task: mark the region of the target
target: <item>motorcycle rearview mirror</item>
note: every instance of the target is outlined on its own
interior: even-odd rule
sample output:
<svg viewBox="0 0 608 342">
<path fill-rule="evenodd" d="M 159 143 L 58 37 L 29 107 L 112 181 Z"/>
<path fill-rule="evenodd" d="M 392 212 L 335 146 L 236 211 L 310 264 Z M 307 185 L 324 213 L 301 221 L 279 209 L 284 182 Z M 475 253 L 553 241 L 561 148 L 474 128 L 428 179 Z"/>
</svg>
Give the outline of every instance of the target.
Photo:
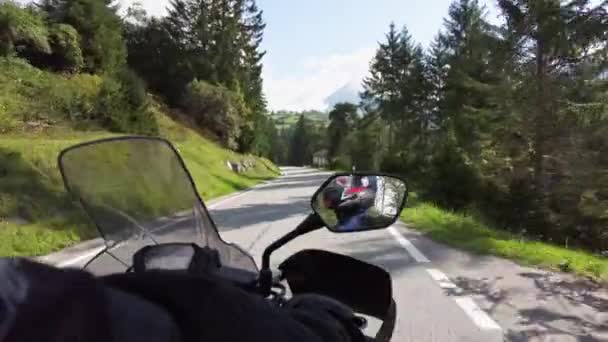
<svg viewBox="0 0 608 342">
<path fill-rule="evenodd" d="M 321 186 L 313 196 L 311 204 L 313 210 L 319 217 L 330 231 L 337 233 L 356 232 L 386 228 L 394 223 L 398 218 L 406 202 L 407 196 L 407 187 L 405 181 L 399 177 L 372 173 L 346 173 L 333 175 Z"/>
<path fill-rule="evenodd" d="M 259 277 L 260 292 L 264 295 L 269 295 L 272 287 L 272 272 L 270 268 L 270 257 L 273 252 L 289 242 L 300 236 L 319 229 L 325 226 L 331 231 L 338 233 L 363 231 L 386 228 L 394 223 L 398 218 L 406 202 L 407 196 L 407 187 L 405 181 L 396 176 L 368 173 L 340 173 L 328 178 L 315 193 L 311 200 L 311 205 L 314 212 L 299 224 L 297 228 L 275 241 L 264 250 L 262 257 L 262 265 Z"/>
</svg>

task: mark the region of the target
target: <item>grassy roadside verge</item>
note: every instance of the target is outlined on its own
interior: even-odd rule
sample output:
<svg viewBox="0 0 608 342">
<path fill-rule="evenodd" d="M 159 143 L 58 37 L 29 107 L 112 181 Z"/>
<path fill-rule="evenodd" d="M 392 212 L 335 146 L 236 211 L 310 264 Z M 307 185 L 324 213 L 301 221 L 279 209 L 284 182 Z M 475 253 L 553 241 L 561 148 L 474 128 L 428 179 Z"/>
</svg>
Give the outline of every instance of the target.
<svg viewBox="0 0 608 342">
<path fill-rule="evenodd" d="M 589 277 L 597 281 L 608 282 L 608 259 L 602 258 L 585 251 L 569 249 L 537 241 L 526 240 L 520 236 L 504 231 L 491 228 L 472 216 L 459 213 L 450 212 L 428 203 L 417 203 L 402 212 L 401 217 L 404 222 L 409 223 L 409 227 L 424 233 L 433 240 L 461 249 L 479 254 L 484 254 L 500 256 L 528 266 L 534 266 L 554 270 L 570 272 L 580 276 Z"/>
<path fill-rule="evenodd" d="M 3 134 L 0 138 L 0 256 L 35 256 L 47 254 L 84 240 L 98 236 L 96 231 L 88 222 L 79 206 L 71 201 L 65 193 L 56 162 L 57 155 L 64 148 L 82 142 L 114 135 L 104 131 L 92 132 L 79 132 L 67 127 L 42 133 Z M 160 129 L 160 135 L 172 141 L 180 152 L 193 176 L 200 194 L 207 200 L 245 189 L 265 180 L 273 178 L 278 174 L 278 169 L 268 160 L 251 156 L 238 154 L 222 148 L 213 142 L 203 137 L 183 123 L 174 120 L 158 110 L 156 114 Z M 254 160 L 256 165 L 239 175 L 227 169 L 226 160 L 237 162 L 245 159 Z"/>
</svg>

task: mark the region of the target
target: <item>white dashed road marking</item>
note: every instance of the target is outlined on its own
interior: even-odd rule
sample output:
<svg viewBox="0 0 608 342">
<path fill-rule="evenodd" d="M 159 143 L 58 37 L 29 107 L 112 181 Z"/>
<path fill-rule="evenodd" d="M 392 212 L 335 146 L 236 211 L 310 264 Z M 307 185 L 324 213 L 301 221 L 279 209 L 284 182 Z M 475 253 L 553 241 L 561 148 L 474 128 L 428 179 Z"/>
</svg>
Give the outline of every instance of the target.
<svg viewBox="0 0 608 342">
<path fill-rule="evenodd" d="M 448 277 L 443 273 L 440 271 L 436 269 L 426 269 L 427 273 L 437 282 L 442 289 L 451 290 L 457 290 L 458 288 L 454 283 L 450 281 Z"/>
<path fill-rule="evenodd" d="M 501 327 L 484 311 L 475 303 L 473 299 L 467 296 L 453 296 L 454 300 L 459 307 L 464 311 L 479 329 L 486 331 L 502 331 Z M 417 263 L 430 263 L 430 260 L 425 256 L 407 239 L 401 234 L 394 225 L 387 230 L 396 240 L 412 257 Z M 453 291 L 456 294 L 461 292 L 461 289 L 449 279 L 449 277 L 439 270 L 432 268 L 426 268 L 427 272 L 430 276 L 438 285 L 441 289 Z"/>
<path fill-rule="evenodd" d="M 467 314 L 480 329 L 485 330 L 502 330 L 500 326 L 484 311 L 478 307 L 478 305 L 474 302 L 472 298 L 465 296 L 460 297 L 455 297 L 454 299 L 456 302 Z"/>
</svg>

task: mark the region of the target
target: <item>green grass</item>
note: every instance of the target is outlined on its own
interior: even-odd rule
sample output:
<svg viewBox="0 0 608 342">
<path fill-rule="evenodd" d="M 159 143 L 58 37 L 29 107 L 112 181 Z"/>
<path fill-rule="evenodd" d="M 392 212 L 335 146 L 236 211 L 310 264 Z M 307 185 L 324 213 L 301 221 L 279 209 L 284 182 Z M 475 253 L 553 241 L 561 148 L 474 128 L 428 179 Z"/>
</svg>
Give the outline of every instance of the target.
<svg viewBox="0 0 608 342">
<path fill-rule="evenodd" d="M 113 135 L 105 132 L 71 132 L 65 130 L 60 133 L 38 134 L 5 135 L 0 138 L 0 226 L 0 256 L 39 255 L 48 253 L 96 236 L 96 231 L 87 221 L 79 207 L 67 198 L 56 164 L 57 155 L 64 148 L 81 142 Z M 193 176 L 200 194 L 207 200 L 249 187 L 261 181 L 275 177 L 279 170 L 269 161 L 251 156 L 244 156 L 224 149 L 164 115 L 157 113 L 161 128 L 161 134 L 174 142 Z M 255 166 L 242 174 L 237 174 L 227 169 L 226 160 L 238 161 L 244 158 L 256 159 Z"/>
<path fill-rule="evenodd" d="M 446 211 L 436 206 L 426 203 L 414 203 L 412 207 L 406 208 L 402 214 L 402 220 L 410 224 L 410 228 L 421 231 L 434 240 L 465 250 L 480 254 L 494 255 L 510 259 L 524 265 L 571 272 L 578 275 L 592 278 L 604 282 L 608 281 L 608 260 L 584 251 L 569 249 L 541 242 L 528 240 L 519 236 L 502 230 L 492 229 L 473 216 Z"/>
<path fill-rule="evenodd" d="M 24 70 L 17 69 L 13 62 L 9 71 L 0 72 L 0 80 L 11 80 L 0 85 L 0 256 L 20 256 L 43 255 L 97 235 L 96 231 L 86 219 L 80 207 L 69 199 L 65 192 L 57 166 L 57 156 L 62 149 L 81 142 L 117 135 L 102 131 L 79 131 L 66 121 L 57 120 L 44 129 L 28 130 L 23 120 L 32 117 L 23 111 L 36 110 L 36 117 L 60 117 L 54 114 L 47 116 L 43 111 L 44 100 L 39 101 L 30 90 L 37 89 L 53 80 L 59 80 L 59 76 L 40 71 L 27 65 L 18 66 Z M 201 195 L 206 200 L 249 187 L 261 181 L 275 177 L 279 170 L 270 161 L 260 158 L 234 153 L 205 138 L 181 120 L 174 120 L 164 113 L 165 108 L 154 102 L 153 107 L 161 135 L 173 142 L 186 162 Z M 249 159 L 256 161 L 254 166 L 241 175 L 228 170 L 226 164 L 227 159 L 234 162 Z"/>
</svg>

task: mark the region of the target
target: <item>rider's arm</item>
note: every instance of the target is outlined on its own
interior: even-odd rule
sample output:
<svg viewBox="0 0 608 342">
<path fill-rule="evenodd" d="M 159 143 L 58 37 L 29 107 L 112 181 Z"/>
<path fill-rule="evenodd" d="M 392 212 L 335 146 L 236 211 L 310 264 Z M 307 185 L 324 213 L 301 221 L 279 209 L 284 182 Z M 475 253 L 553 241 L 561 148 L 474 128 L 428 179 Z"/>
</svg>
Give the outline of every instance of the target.
<svg viewBox="0 0 608 342">
<path fill-rule="evenodd" d="M 118 274 L 98 280 L 86 272 L 78 270 L 59 269 L 26 260 L 0 259 L 0 341 L 69 341 L 115 342 L 144 340 L 148 342 L 201 341 L 239 342 L 243 341 L 296 342 L 358 342 L 348 337 L 348 329 L 343 328 L 336 319 L 321 311 L 314 313 L 309 310 L 301 310 L 290 308 L 278 308 L 260 297 L 215 280 L 184 275 L 152 273 L 138 274 Z"/>
<path fill-rule="evenodd" d="M 199 341 L 239 341 L 342 342 L 359 342 L 350 336 L 349 329 L 342 326 L 340 322 L 320 309 L 316 312 L 310 308 L 303 310 L 291 308 L 280 308 L 257 295 L 251 294 L 212 278 L 175 274 L 146 273 L 144 274 L 117 274 L 105 278 L 104 282 L 113 287 L 142 296 L 148 300 L 166 308 L 178 323 L 185 336 L 197 337 Z"/>
<path fill-rule="evenodd" d="M 107 288 L 91 275 L 83 271 L 68 269 L 58 269 L 24 259 L 16 259 L 0 258 L 0 336 L 0 341 L 51 341 L 129 342 L 141 340 L 149 342 L 179 342 L 179 331 L 171 318 L 164 310 L 153 304 L 134 296 Z"/>
</svg>

